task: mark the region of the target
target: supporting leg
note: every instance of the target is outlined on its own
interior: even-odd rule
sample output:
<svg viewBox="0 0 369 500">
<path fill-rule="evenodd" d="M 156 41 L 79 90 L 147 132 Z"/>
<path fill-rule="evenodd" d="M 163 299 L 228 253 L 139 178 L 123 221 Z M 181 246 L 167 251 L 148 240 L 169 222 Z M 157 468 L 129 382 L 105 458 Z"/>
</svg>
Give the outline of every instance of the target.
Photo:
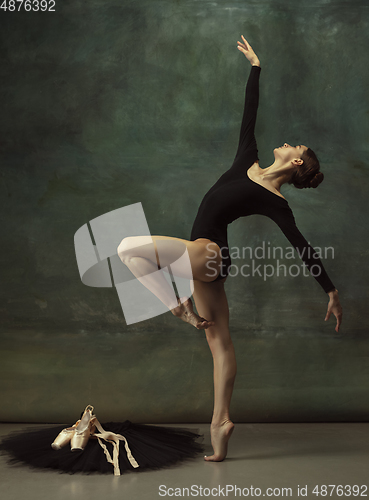
<svg viewBox="0 0 369 500">
<path fill-rule="evenodd" d="M 204 283 L 196 281 L 194 295 L 196 306 L 199 314 L 204 314 L 216 324 L 206 330 L 206 336 L 213 357 L 214 375 L 214 407 L 211 425 L 211 437 L 214 454 L 204 459 L 208 461 L 221 461 L 226 457 L 229 438 L 234 430 L 234 425 L 230 418 L 230 405 L 236 373 L 236 361 L 234 348 L 229 331 L 229 312 L 227 300 L 224 288 L 224 283 L 220 282 L 212 283 Z"/>
</svg>

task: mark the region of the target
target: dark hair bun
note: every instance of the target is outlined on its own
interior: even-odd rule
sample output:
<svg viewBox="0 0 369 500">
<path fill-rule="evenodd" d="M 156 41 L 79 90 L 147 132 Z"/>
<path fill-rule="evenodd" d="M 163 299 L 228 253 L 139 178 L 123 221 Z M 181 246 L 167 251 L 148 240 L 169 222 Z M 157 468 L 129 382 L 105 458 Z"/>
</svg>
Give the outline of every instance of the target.
<svg viewBox="0 0 369 500">
<path fill-rule="evenodd" d="M 316 188 L 324 179 L 324 174 L 321 172 L 317 172 L 314 177 L 310 180 L 309 187 L 314 188 Z"/>
<path fill-rule="evenodd" d="M 320 170 L 320 166 L 319 161 L 314 152 L 309 148 L 305 150 L 301 156 L 303 163 L 298 166 L 293 172 L 288 182 L 290 184 L 299 189 L 308 188 L 315 188 L 323 181 L 324 177 L 323 173 Z"/>
</svg>

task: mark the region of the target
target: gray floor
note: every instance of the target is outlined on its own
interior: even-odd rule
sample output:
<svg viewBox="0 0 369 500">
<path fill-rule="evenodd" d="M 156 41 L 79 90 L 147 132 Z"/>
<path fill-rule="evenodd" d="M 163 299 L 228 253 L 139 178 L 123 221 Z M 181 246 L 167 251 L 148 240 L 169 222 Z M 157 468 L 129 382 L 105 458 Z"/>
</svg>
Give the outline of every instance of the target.
<svg viewBox="0 0 369 500">
<path fill-rule="evenodd" d="M 170 469 L 137 473 L 133 472 L 119 476 L 95 475 L 89 476 L 60 474 L 56 472 L 37 472 L 24 468 L 13 468 L 8 466 L 4 456 L 0 456 L 0 500 L 24 500 L 63 499 L 94 500 L 107 498 L 112 500 L 119 499 L 138 500 L 174 497 L 179 498 L 205 497 L 216 498 L 239 498 L 261 496 L 318 499 L 325 495 L 314 495 L 313 490 L 316 485 L 319 489 L 324 485 L 359 486 L 359 491 L 346 489 L 340 496 L 339 491 L 328 489 L 327 498 L 367 497 L 369 480 L 369 423 L 317 423 L 313 424 L 237 424 L 230 443 L 228 457 L 223 463 L 206 463 L 200 456 L 195 460 Z M 196 428 L 205 434 L 206 455 L 211 453 L 208 426 L 187 424 L 187 428 Z M 0 438 L 13 430 L 28 427 L 20 424 L 0 424 Z M 307 486 L 307 494 L 299 493 L 298 489 Z M 280 488 L 273 493 L 267 493 L 267 488 Z M 201 491 L 200 487 L 214 489 Z M 168 488 L 181 488 L 174 491 Z M 235 492 L 231 487 L 240 489 Z M 289 491 L 281 490 L 290 487 Z"/>
</svg>

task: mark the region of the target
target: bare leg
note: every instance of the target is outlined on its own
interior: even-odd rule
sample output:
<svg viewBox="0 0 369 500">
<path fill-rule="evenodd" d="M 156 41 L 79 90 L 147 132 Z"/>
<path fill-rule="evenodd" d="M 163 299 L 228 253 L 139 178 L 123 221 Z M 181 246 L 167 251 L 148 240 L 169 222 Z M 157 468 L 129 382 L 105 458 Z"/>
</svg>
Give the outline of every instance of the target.
<svg viewBox="0 0 369 500">
<path fill-rule="evenodd" d="M 191 279 L 197 276 L 208 280 L 215 279 L 211 275 L 206 263 L 217 254 L 218 246 L 208 240 L 192 242 L 175 238 L 159 236 L 126 237 L 120 244 L 117 250 L 118 255 L 140 282 L 160 299 L 174 315 L 200 329 L 207 328 L 214 324 L 197 315 L 193 310 L 191 299 L 187 297 L 177 298 L 173 289 L 166 279 L 162 270 L 158 272 L 158 266 L 165 268 L 172 266 L 175 270 L 176 275 Z M 220 255 L 216 255 L 212 268 L 220 265 Z M 180 260 L 186 252 L 189 258 Z"/>
<path fill-rule="evenodd" d="M 198 312 L 205 315 L 209 320 L 213 320 L 215 324 L 206 330 L 206 337 L 213 356 L 214 372 L 214 408 L 211 426 L 211 437 L 214 454 L 204 459 L 208 461 L 221 461 L 226 457 L 228 441 L 234 429 L 234 425 L 230 418 L 229 410 L 236 372 L 236 361 L 234 348 L 229 331 L 229 310 L 223 280 L 214 283 L 194 282 L 194 298 Z"/>
</svg>

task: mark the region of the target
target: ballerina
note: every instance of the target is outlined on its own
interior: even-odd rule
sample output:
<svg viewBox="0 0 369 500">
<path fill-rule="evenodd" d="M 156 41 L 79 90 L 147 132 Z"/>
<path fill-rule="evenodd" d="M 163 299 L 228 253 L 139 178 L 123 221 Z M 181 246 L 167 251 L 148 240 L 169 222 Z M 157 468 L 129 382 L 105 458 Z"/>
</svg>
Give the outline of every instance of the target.
<svg viewBox="0 0 369 500">
<path fill-rule="evenodd" d="M 266 168 L 259 167 L 258 152 L 254 133 L 259 97 L 259 79 L 261 68 L 259 59 L 246 39 L 242 35 L 242 42 L 238 42 L 237 48 L 252 65 L 246 88 L 245 103 L 237 152 L 231 168 L 225 172 L 205 195 L 200 205 L 192 230 L 190 240 L 160 236 L 138 236 L 124 238 L 116 250 L 122 261 L 140 282 L 160 299 L 175 316 L 199 329 L 204 329 L 213 358 L 214 368 L 214 407 L 211 425 L 211 438 L 214 454 L 204 459 L 210 461 L 221 461 L 226 457 L 228 442 L 234 428 L 229 411 L 236 372 L 236 361 L 234 348 L 229 330 L 229 309 L 224 285 L 231 265 L 227 235 L 227 226 L 237 218 L 254 214 L 266 215 L 276 223 L 297 251 L 310 272 L 329 296 L 325 321 L 333 314 L 336 318 L 336 332 L 338 332 L 342 321 L 342 310 L 337 291 L 318 256 L 297 228 L 293 214 L 287 201 L 279 190 L 286 182 L 298 188 L 316 188 L 324 178 L 319 162 L 314 152 L 305 145 L 292 146 L 287 143 L 273 150 L 274 163 Z M 191 273 L 186 266 L 177 266 L 174 275 L 192 280 L 196 313 L 189 297 L 177 297 L 163 274 L 154 272 L 162 268 L 167 268 L 183 254 L 184 250 L 188 252 L 191 268 Z"/>
</svg>

